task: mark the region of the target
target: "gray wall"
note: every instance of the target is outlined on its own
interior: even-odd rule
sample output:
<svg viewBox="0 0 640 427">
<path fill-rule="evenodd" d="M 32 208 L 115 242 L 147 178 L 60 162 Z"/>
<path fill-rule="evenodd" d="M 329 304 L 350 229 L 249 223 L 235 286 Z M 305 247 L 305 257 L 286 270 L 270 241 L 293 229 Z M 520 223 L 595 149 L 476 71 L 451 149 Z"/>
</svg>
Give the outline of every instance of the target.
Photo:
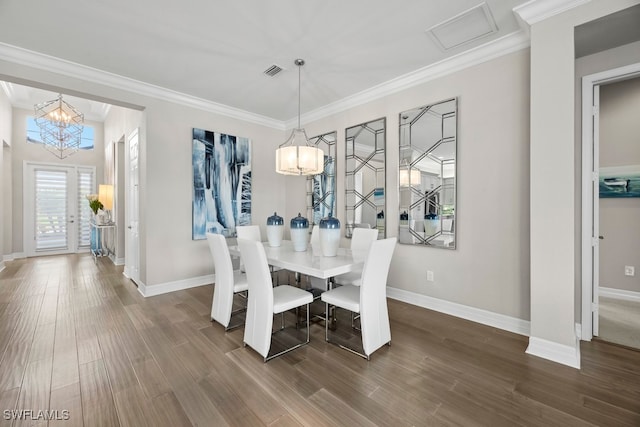
<svg viewBox="0 0 640 427">
<path fill-rule="evenodd" d="M 624 265 L 640 267 L 640 198 L 602 198 L 600 202 L 600 235 L 605 236 L 600 245 L 600 286 L 622 290 L 640 292 L 640 269 L 634 277 L 624 276 Z M 600 167 L 640 165 L 640 78 L 601 86 L 600 95 Z"/>
</svg>

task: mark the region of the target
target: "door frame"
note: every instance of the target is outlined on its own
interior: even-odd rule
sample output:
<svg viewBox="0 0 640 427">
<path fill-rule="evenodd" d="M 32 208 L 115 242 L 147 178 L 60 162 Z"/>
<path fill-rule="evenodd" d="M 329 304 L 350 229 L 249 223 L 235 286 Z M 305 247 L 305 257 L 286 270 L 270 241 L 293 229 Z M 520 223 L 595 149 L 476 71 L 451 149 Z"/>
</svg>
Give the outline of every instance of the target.
<svg viewBox="0 0 640 427">
<path fill-rule="evenodd" d="M 78 248 L 78 213 L 82 200 L 77 199 L 77 177 L 79 168 L 86 169 L 92 169 L 93 173 L 93 186 L 96 187 L 96 167 L 91 165 L 69 164 L 60 164 L 27 160 L 23 160 L 23 180 L 22 187 L 23 199 L 22 203 L 23 207 L 22 217 L 23 225 L 23 251 L 27 257 L 50 255 L 78 253 L 85 252 L 85 249 Z M 76 198 L 73 211 L 74 227 L 69 227 L 68 237 L 68 248 L 65 250 L 55 250 L 45 251 L 38 253 L 34 246 L 35 232 L 32 221 L 35 210 L 34 200 L 30 196 L 34 196 L 34 177 L 33 172 L 39 167 L 54 170 L 58 169 L 61 170 L 72 171 L 73 177 L 73 185 L 71 189 L 68 189 L 69 194 Z"/>
<path fill-rule="evenodd" d="M 599 216 L 597 211 L 596 196 L 599 178 L 598 171 L 593 171 L 594 159 L 594 153 L 599 153 L 599 147 L 593 137 L 594 133 L 594 116 L 599 120 L 598 104 L 594 109 L 594 88 L 602 85 L 640 77 L 640 63 L 637 63 L 592 74 L 582 77 L 582 236 L 581 264 L 582 268 L 581 340 L 592 341 L 594 329 L 594 318 L 598 313 L 598 291 L 594 277 L 594 266 L 597 274 L 598 265 L 594 265 L 593 256 L 593 248 L 599 246 L 599 238 L 593 234 L 595 222 Z"/>
<path fill-rule="evenodd" d="M 139 234 L 140 212 L 139 187 L 140 189 L 140 128 L 135 128 L 125 139 L 124 165 L 125 183 L 124 187 L 125 195 L 125 257 L 125 263 L 123 271 L 123 275 L 133 281 L 139 288 L 141 284 L 140 277 L 140 238 Z M 133 197 L 131 188 L 132 184 L 130 147 L 132 139 L 136 139 L 137 147 L 137 174 L 138 190 L 137 194 L 138 198 L 137 203 L 133 203 Z M 132 222 L 132 209 L 137 205 L 137 224 L 138 222 L 137 248 L 132 248 L 131 230 Z"/>
</svg>

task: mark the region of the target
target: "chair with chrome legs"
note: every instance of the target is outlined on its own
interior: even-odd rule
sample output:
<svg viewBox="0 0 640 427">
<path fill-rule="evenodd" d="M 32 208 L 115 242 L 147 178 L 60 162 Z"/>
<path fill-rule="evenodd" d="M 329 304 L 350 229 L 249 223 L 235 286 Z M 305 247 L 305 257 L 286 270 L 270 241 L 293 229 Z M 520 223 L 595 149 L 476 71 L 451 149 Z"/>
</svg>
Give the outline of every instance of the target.
<svg viewBox="0 0 640 427">
<path fill-rule="evenodd" d="M 346 345 L 336 342 L 339 346 L 363 357 L 369 360 L 371 354 L 385 344 L 390 344 L 391 338 L 386 297 L 386 282 L 391 260 L 397 239 L 395 237 L 386 239 L 374 241 L 371 245 L 364 263 L 360 286 L 350 285 L 340 286 L 323 293 L 320 298 L 326 305 L 326 313 L 330 313 L 329 306 L 345 309 L 359 315 L 360 321 L 360 331 L 362 342 L 362 352 Z M 326 342 L 332 342 L 329 335 L 329 322 L 325 322 L 326 334 Z"/>
<path fill-rule="evenodd" d="M 244 334 L 244 345 L 248 345 L 258 352 L 266 361 L 309 343 L 309 305 L 313 299 L 312 294 L 299 288 L 287 285 L 273 286 L 266 255 L 262 243 L 251 240 L 237 239 L 241 255 L 244 260 L 249 287 L 249 293 L 247 309 L 247 315 Z M 276 353 L 271 352 L 273 329 L 273 318 L 275 314 L 282 314 L 282 324 L 280 331 L 284 330 L 284 312 L 295 309 L 306 305 L 307 318 L 306 323 L 306 340 L 297 343 L 290 347 Z M 296 309 L 296 324 L 298 318 Z"/>
<path fill-rule="evenodd" d="M 352 235 L 350 248 L 353 254 L 367 253 L 372 243 L 377 240 L 379 234 L 377 229 L 359 228 L 354 228 Z M 336 276 L 334 279 L 334 283 L 338 285 L 352 285 L 359 286 L 362 276 L 362 268 L 350 272 Z"/>
<path fill-rule="evenodd" d="M 215 272 L 215 283 L 211 314 L 211 319 L 214 320 L 224 326 L 226 331 L 242 326 L 245 322 L 239 321 L 231 326 L 231 316 L 240 312 L 246 311 L 246 305 L 239 310 L 233 311 L 234 296 L 241 293 L 246 299 L 246 292 L 248 288 L 247 276 L 239 271 L 234 271 L 230 255 L 225 237 L 220 234 L 207 233 L 206 235 L 210 250 L 213 257 Z"/>
</svg>

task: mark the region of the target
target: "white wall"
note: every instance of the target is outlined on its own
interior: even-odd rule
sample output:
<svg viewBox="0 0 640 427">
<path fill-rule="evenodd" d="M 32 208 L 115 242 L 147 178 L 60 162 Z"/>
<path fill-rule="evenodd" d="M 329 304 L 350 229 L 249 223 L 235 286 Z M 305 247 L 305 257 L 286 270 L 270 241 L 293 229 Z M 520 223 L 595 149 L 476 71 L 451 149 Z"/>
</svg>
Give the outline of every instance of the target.
<svg viewBox="0 0 640 427">
<path fill-rule="evenodd" d="M 575 64 L 575 92 L 576 96 L 575 109 L 575 165 L 581 165 L 582 136 L 582 123 L 581 119 L 582 97 L 581 89 L 582 77 L 608 70 L 640 62 L 640 41 L 576 59 Z M 575 270 L 575 290 L 576 312 L 575 320 L 580 323 L 581 315 L 581 283 L 582 279 L 581 272 L 581 208 L 582 198 L 581 188 L 582 172 L 581 167 L 577 167 L 575 177 L 575 194 L 576 216 L 575 233 L 576 237 L 575 244 L 576 255 Z"/>
<path fill-rule="evenodd" d="M 164 102 L 154 101 L 148 104 L 146 109 L 148 131 L 146 149 L 146 176 L 148 193 L 143 202 L 148 210 L 145 216 L 148 263 L 146 284 L 151 285 L 207 275 L 213 272 L 212 263 L 206 240 L 196 241 L 191 240 L 193 183 L 192 166 L 192 128 L 200 128 L 250 138 L 252 143 L 252 223 L 262 226 L 262 234 L 266 237 L 266 218 L 275 211 L 283 212 L 287 195 L 282 191 L 286 177 L 275 173 L 275 148 L 284 141 L 285 132 Z M 304 206 L 306 191 L 299 194 Z"/>
<path fill-rule="evenodd" d="M 640 292 L 640 269 L 634 277 L 624 275 L 625 265 L 640 267 L 640 198 L 600 198 L 600 235 L 605 237 L 600 243 L 600 286 L 622 290 Z M 601 86 L 600 95 L 600 167 L 610 167 L 634 165 L 640 165 L 640 97 L 640 78 Z"/>
<path fill-rule="evenodd" d="M 25 250 L 23 238 L 23 169 L 24 161 L 31 161 L 62 165 L 80 165 L 96 167 L 96 188 L 102 182 L 104 161 L 103 124 L 98 122 L 85 121 L 85 125 L 91 125 L 94 129 L 94 150 L 80 150 L 76 153 L 64 159 L 60 159 L 46 150 L 39 144 L 27 143 L 26 136 L 27 117 L 32 116 L 34 111 L 14 108 L 13 113 L 12 175 L 12 186 L 13 190 L 12 205 L 12 228 L 13 232 L 12 249 L 13 254 L 23 254 Z M 79 202 L 87 204 L 86 200 Z"/>
<path fill-rule="evenodd" d="M 566 354 L 568 360 L 573 357 L 568 353 L 579 351 L 574 324 L 576 314 L 575 293 L 576 280 L 575 266 L 578 261 L 576 250 L 576 214 L 580 208 L 576 203 L 576 175 L 578 177 L 575 146 L 575 91 L 574 30 L 576 26 L 638 3 L 638 1 L 610 0 L 589 2 L 568 11 L 532 25 L 531 30 L 531 277 L 531 330 L 530 349 L 533 354 L 542 355 L 543 345 L 552 344 L 546 349 Z M 574 355 L 573 365 L 580 360 Z"/>
<path fill-rule="evenodd" d="M 111 106 L 108 114 L 104 122 L 104 138 L 105 144 L 113 144 L 116 146 L 115 151 L 115 167 L 116 171 L 114 192 L 115 206 L 112 214 L 117 227 L 117 233 L 115 253 L 115 257 L 118 262 L 123 262 L 125 255 L 125 232 L 127 224 L 125 222 L 125 170 L 129 166 L 124 164 L 126 144 L 127 137 L 136 129 L 144 126 L 144 112 L 117 106 Z"/>
<path fill-rule="evenodd" d="M 345 224 L 345 128 L 383 116 L 387 118 L 386 236 L 397 236 L 399 224 L 398 170 L 399 160 L 399 112 L 458 96 L 458 135 L 457 250 L 451 250 L 405 245 L 397 245 L 388 280 L 389 286 L 525 320 L 529 318 L 529 50 L 525 49 L 346 111 L 304 126 L 310 136 L 337 130 L 337 217 Z M 299 183 L 294 179 L 287 181 L 287 218 L 304 211 L 304 179 Z M 435 282 L 426 282 L 426 270 L 434 271 Z"/>
<path fill-rule="evenodd" d="M 9 210 L 10 206 L 7 202 L 7 198 L 11 195 L 10 187 L 11 183 L 10 176 L 10 166 L 9 162 L 11 157 L 10 151 L 12 124 L 12 111 L 10 103 L 4 92 L 0 90 L 0 203 L 0 271 L 4 265 L 4 255 L 11 249 L 7 242 L 7 231 L 6 222 L 11 218 Z"/>
</svg>

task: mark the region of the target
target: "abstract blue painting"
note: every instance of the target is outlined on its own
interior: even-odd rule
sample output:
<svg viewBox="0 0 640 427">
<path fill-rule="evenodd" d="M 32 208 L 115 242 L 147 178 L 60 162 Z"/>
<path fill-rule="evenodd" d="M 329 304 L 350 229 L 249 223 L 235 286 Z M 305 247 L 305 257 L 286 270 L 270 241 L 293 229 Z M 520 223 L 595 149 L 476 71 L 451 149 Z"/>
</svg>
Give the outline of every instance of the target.
<svg viewBox="0 0 640 427">
<path fill-rule="evenodd" d="M 192 156 L 193 172 L 192 240 L 205 240 L 207 232 L 222 234 L 226 237 L 236 237 L 236 225 L 249 225 L 251 221 L 251 141 L 248 139 L 201 129 L 193 128 Z"/>
<path fill-rule="evenodd" d="M 600 168 L 599 177 L 599 194 L 600 198 L 625 198 L 640 197 L 640 165 L 630 165 L 632 166 L 608 167 Z"/>
</svg>

